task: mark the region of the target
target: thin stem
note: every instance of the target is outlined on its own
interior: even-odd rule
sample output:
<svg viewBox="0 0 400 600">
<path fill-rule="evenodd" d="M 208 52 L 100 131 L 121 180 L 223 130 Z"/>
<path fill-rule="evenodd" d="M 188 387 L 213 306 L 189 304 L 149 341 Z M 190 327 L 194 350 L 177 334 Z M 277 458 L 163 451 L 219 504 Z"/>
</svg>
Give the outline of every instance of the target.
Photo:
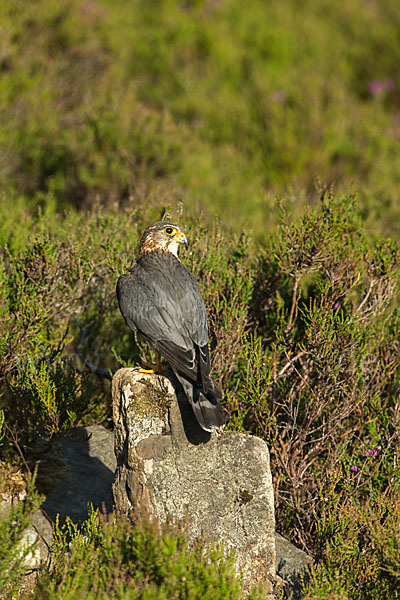
<svg viewBox="0 0 400 600">
<path fill-rule="evenodd" d="M 288 324 L 286 329 L 286 333 L 288 333 L 289 332 L 291 328 L 297 302 L 297 292 L 300 279 L 298 275 L 296 277 L 293 289 L 292 300 L 291 310 L 290 312 Z"/>
</svg>

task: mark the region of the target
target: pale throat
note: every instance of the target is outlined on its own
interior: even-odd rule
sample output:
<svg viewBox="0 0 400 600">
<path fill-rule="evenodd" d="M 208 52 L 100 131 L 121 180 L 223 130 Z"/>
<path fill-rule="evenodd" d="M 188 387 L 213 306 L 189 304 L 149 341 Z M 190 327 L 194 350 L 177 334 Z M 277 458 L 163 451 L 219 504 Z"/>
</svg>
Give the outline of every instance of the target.
<svg viewBox="0 0 400 600">
<path fill-rule="evenodd" d="M 168 251 L 172 253 L 176 258 L 178 258 L 178 254 L 179 242 L 173 241 L 171 241 L 168 246 Z"/>
</svg>

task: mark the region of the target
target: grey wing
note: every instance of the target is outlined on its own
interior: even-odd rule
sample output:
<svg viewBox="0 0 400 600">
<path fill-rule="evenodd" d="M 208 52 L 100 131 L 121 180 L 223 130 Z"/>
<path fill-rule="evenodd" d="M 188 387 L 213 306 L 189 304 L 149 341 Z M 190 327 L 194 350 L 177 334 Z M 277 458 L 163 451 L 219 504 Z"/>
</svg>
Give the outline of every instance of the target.
<svg viewBox="0 0 400 600">
<path fill-rule="evenodd" d="M 190 274 L 185 269 L 186 273 L 181 271 L 169 282 L 165 280 L 154 281 L 132 274 L 120 277 L 117 286 L 117 294 L 121 312 L 130 328 L 139 331 L 170 364 L 172 368 L 187 376 L 193 381 L 205 384 L 206 389 L 210 369 L 209 360 L 207 319 L 203 301 L 196 283 Z"/>
</svg>

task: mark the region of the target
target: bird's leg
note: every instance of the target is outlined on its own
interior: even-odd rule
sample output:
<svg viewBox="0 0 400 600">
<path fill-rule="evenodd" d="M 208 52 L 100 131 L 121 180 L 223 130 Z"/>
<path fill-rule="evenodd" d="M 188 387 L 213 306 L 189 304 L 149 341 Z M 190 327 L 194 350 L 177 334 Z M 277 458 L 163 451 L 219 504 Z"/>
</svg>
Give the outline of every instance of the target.
<svg viewBox="0 0 400 600">
<path fill-rule="evenodd" d="M 161 356 L 157 351 L 156 354 L 156 372 L 160 372 L 158 373 L 164 372 L 168 370 L 168 367 L 162 365 L 161 360 Z"/>
<path fill-rule="evenodd" d="M 147 368 L 139 368 L 138 372 L 142 373 L 149 374 L 154 374 L 161 373 L 167 370 L 167 368 L 162 365 L 161 362 L 161 356 L 156 350 L 156 364 L 154 365 L 145 361 L 142 361 L 143 365 Z"/>
<path fill-rule="evenodd" d="M 144 373 L 152 374 L 155 373 L 155 369 L 156 365 L 151 365 L 153 364 L 146 362 L 148 361 L 141 360 L 141 364 L 142 364 L 144 368 L 140 367 L 138 370 L 139 372 Z"/>
</svg>

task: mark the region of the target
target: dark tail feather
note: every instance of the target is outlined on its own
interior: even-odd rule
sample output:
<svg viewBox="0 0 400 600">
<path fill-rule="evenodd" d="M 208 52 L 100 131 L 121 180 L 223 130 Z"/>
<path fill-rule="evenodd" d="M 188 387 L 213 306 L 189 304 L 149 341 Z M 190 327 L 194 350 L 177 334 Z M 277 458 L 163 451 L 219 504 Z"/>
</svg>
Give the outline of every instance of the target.
<svg viewBox="0 0 400 600">
<path fill-rule="evenodd" d="M 207 394 L 204 394 L 201 386 L 194 384 L 179 374 L 175 373 L 182 386 L 187 397 L 191 405 L 197 420 L 203 429 L 210 432 L 214 429 L 222 429 L 225 424 L 225 416 L 221 405 L 217 396 L 222 397 L 220 390 L 215 385 L 213 390 L 215 395 L 208 391 Z"/>
</svg>

